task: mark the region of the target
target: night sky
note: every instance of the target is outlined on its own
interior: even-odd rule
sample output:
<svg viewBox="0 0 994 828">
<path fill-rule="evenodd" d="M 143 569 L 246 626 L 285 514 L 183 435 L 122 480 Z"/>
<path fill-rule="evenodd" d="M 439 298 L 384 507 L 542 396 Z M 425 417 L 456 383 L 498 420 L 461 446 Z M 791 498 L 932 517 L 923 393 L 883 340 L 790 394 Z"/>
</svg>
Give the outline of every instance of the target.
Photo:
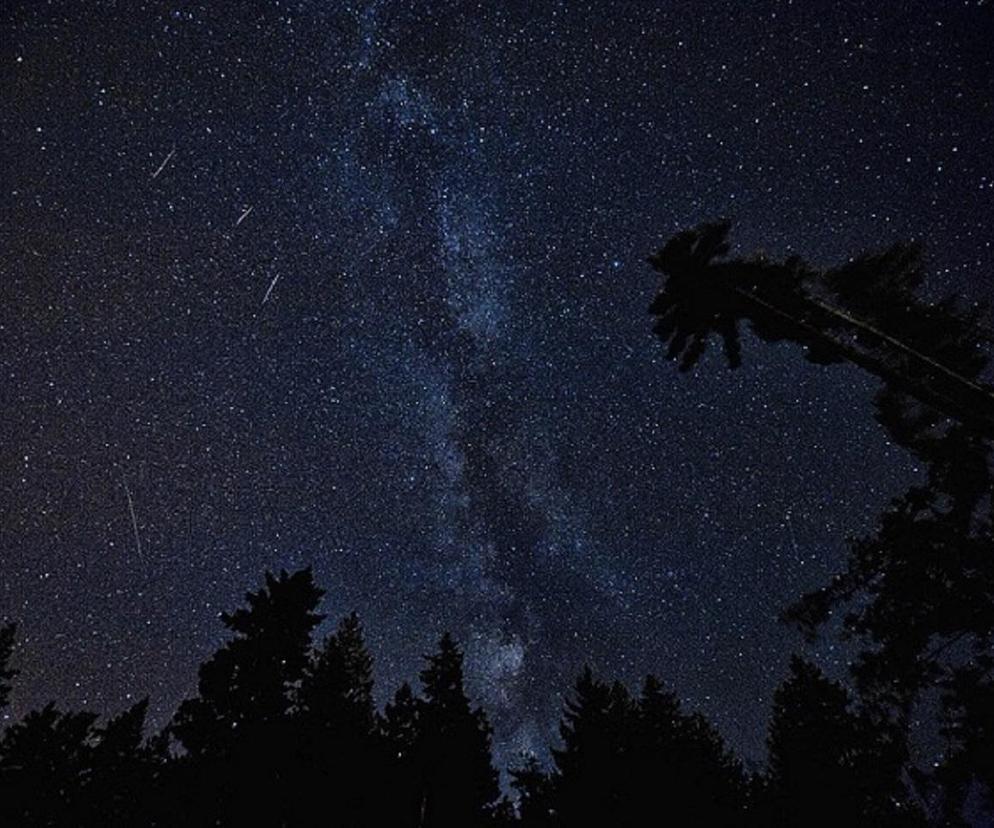
<svg viewBox="0 0 994 828">
<path fill-rule="evenodd" d="M 994 226 L 994 9 L 984 0 L 968 2 L 340 2 L 6 2 L 0 13 L 0 614 L 21 624 L 14 716 L 49 699 L 110 713 L 149 693 L 156 726 L 195 688 L 197 666 L 225 637 L 218 612 L 237 607 L 265 570 L 313 565 L 330 626 L 354 608 L 364 620 L 382 700 L 417 670 L 446 628 L 465 646 L 469 689 L 495 720 L 499 764 L 553 741 L 562 698 L 583 663 L 633 684 L 651 670 L 717 723 L 736 751 L 759 760 L 771 694 L 802 639 L 776 621 L 779 609 L 841 568 L 847 537 L 870 530 L 885 503 L 921 477 L 912 457 L 889 443 L 872 416 L 873 380 L 848 367 L 813 367 L 792 347 L 745 342 L 745 367 L 729 373 L 716 347 L 692 374 L 680 375 L 652 335 L 647 307 L 659 285 L 645 259 L 678 230 L 727 215 L 739 252 L 796 253 L 821 266 L 906 238 L 922 241 L 937 289 L 991 300 Z M 847 650 L 826 644 L 814 652 L 829 671 L 844 672 Z"/>
</svg>

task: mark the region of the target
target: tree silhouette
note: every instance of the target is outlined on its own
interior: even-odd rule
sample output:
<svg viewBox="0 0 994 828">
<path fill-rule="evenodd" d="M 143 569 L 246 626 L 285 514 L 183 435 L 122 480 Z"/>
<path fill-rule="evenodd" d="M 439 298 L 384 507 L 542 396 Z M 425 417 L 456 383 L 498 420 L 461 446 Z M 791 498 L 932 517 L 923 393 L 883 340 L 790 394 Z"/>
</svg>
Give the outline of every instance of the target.
<svg viewBox="0 0 994 828">
<path fill-rule="evenodd" d="M 324 591 L 314 585 L 310 568 L 288 575 L 284 570 L 278 578 L 266 572 L 264 589 L 246 596 L 249 607 L 220 615 L 222 622 L 236 636 L 212 656 L 199 670 L 199 696 L 181 703 L 170 730 L 191 755 L 224 756 L 247 728 L 286 719 L 292 705 L 294 689 L 302 679 L 307 666 L 312 631 L 324 617 L 314 612 Z"/>
<path fill-rule="evenodd" d="M 385 769 L 385 787 L 392 793 L 384 801 L 384 824 L 419 826 L 423 824 L 422 809 L 422 775 L 419 764 L 419 748 L 421 729 L 420 705 L 409 683 L 404 682 L 396 692 L 392 702 L 386 704 L 379 722 L 379 728 L 386 756 Z"/>
<path fill-rule="evenodd" d="M 298 697 L 301 710 L 325 726 L 339 732 L 352 728 L 364 734 L 372 731 L 375 713 L 373 699 L 372 659 L 366 647 L 360 621 L 354 612 L 341 621 L 335 633 L 327 637 L 322 648 L 312 658 L 302 682 Z"/>
<path fill-rule="evenodd" d="M 424 693 L 418 704 L 419 737 L 416 749 L 421 769 L 421 789 L 420 824 L 437 828 L 484 824 L 489 820 L 499 795 L 498 778 L 491 760 L 491 728 L 482 708 L 472 709 L 464 688 L 462 652 L 447 632 L 440 640 L 437 652 L 426 656 L 427 663 L 420 675 Z"/>
<path fill-rule="evenodd" d="M 97 714 L 60 712 L 51 702 L 40 710 L 28 713 L 23 720 L 12 725 L 6 730 L 0 743 L 0 824 L 22 826 L 79 824 L 79 813 L 85 812 L 83 794 L 91 764 L 93 736 L 92 728 Z"/>
<path fill-rule="evenodd" d="M 594 824 L 626 824 L 623 809 L 629 770 L 628 737 L 634 711 L 630 696 L 620 684 L 612 686 L 595 679 L 589 667 L 585 667 L 575 685 L 573 696 L 566 700 L 560 730 L 562 747 L 553 751 L 556 773 L 554 777 L 554 809 L 563 825 L 579 824 L 586 817 Z"/>
<path fill-rule="evenodd" d="M 966 309 L 949 300 L 935 304 L 919 297 L 923 275 L 918 247 L 899 244 L 880 254 L 862 256 L 828 273 L 816 271 L 796 257 L 777 264 L 759 256 L 749 259 L 728 259 L 730 222 L 718 222 L 679 233 L 648 261 L 666 280 L 649 309 L 657 318 L 655 332 L 669 344 L 668 357 L 679 360 L 682 371 L 697 365 L 713 332 L 722 338 L 730 367 L 741 365 L 740 321 L 749 321 L 755 334 L 767 341 L 789 340 L 802 345 L 809 360 L 820 363 L 848 361 L 880 377 L 892 391 L 906 394 L 988 436 L 994 436 L 994 393 L 977 380 L 988 361 L 976 344 L 983 338 L 978 327 L 984 308 Z"/>
<path fill-rule="evenodd" d="M 183 769 L 187 782 L 176 785 L 189 791 L 189 807 L 238 824 L 240 820 L 278 823 L 291 805 L 280 798 L 292 798 L 293 786 L 287 782 L 296 770 L 294 755 L 297 741 L 290 717 L 296 692 L 308 666 L 312 632 L 323 617 L 315 612 L 324 591 L 315 586 L 310 568 L 288 575 L 284 570 L 278 577 L 266 572 L 264 589 L 246 594 L 248 606 L 220 616 L 224 625 L 236 635 L 199 668 L 199 696 L 182 702 L 169 728 L 188 753 Z"/>
<path fill-rule="evenodd" d="M 842 686 L 827 679 L 817 667 L 795 656 L 791 662 L 789 678 L 776 690 L 769 734 L 769 789 L 764 817 L 772 824 L 793 825 L 909 825 L 921 820 L 900 779 L 904 756 L 901 745 L 890 740 L 886 731 L 877 731 L 870 721 L 851 712 L 851 698 Z"/>
<path fill-rule="evenodd" d="M 534 755 L 524 756 L 524 764 L 510 771 L 511 783 L 518 796 L 518 812 L 521 823 L 529 828 L 551 828 L 559 824 L 555 801 L 555 795 L 551 778 Z"/>
<path fill-rule="evenodd" d="M 375 824 L 376 789 L 383 759 L 374 728 L 375 712 L 373 697 L 372 659 L 367 649 L 358 617 L 354 613 L 341 621 L 335 633 L 327 637 L 322 646 L 312 657 L 300 685 L 295 719 L 298 733 L 297 760 L 301 766 L 296 779 L 299 792 L 295 798 L 308 810 L 332 806 L 343 825 Z"/>
<path fill-rule="evenodd" d="M 928 465 L 928 480 L 894 502 L 875 533 L 852 544 L 845 571 L 789 608 L 783 616 L 813 637 L 838 607 L 849 607 L 842 620 L 842 633 L 865 644 L 852 670 L 861 699 L 879 726 L 906 733 L 911 725 L 911 710 L 925 688 L 945 686 L 947 729 L 961 734 L 990 727 L 967 700 L 982 696 L 992 677 L 990 655 L 994 642 L 994 558 L 992 443 L 994 439 L 994 392 L 980 380 L 989 362 L 982 343 L 991 341 L 979 324 L 985 309 L 978 304 L 969 309 L 952 300 L 934 302 L 923 296 L 924 275 L 917 247 L 899 244 L 882 253 L 861 256 L 834 270 L 819 272 L 795 258 L 776 264 L 761 257 L 728 259 L 728 223 L 718 223 L 677 234 L 649 261 L 667 280 L 650 308 L 657 317 L 656 331 L 685 370 L 697 363 L 712 332 L 724 338 L 731 366 L 740 364 L 739 322 L 748 320 L 757 336 L 768 341 L 790 340 L 804 347 L 808 359 L 817 363 L 848 361 L 883 380 L 876 400 L 876 416 L 894 441 L 914 452 Z"/>
<path fill-rule="evenodd" d="M 559 743 L 547 770 L 532 756 L 510 774 L 518 807 L 500 795 L 491 756 L 491 730 L 484 712 L 470 704 L 464 685 L 462 652 L 448 633 L 425 661 L 420 697 L 403 683 L 379 716 L 372 701 L 372 663 L 356 615 L 347 616 L 317 649 L 310 642 L 321 592 L 308 571 L 267 577 L 264 589 L 247 595 L 248 607 L 221 617 L 235 635 L 202 666 L 199 697 L 184 702 L 165 733 L 145 739 L 146 699 L 97 726 L 95 713 L 60 712 L 51 704 L 7 728 L 0 740 L 0 825 L 51 826 L 212 825 L 473 826 L 547 828 L 594 825 L 919 825 L 923 819 L 901 779 L 906 747 L 891 728 L 854 704 L 847 691 L 800 658 L 792 661 L 791 674 L 775 694 L 767 774 L 749 782 L 713 726 L 701 714 L 684 712 L 676 695 L 650 675 L 636 698 L 620 683 L 599 681 L 585 668 L 564 705 Z M 993 685 L 985 676 L 991 665 L 983 660 L 952 673 L 944 688 L 946 755 L 934 777 L 944 788 L 929 797 L 944 824 L 960 825 L 983 786 L 991 784 Z M 182 738 L 183 752 L 170 753 L 167 736 Z M 935 782 L 918 778 L 923 791 Z M 189 733 L 200 723 L 205 733 Z"/>
<path fill-rule="evenodd" d="M 560 729 L 562 747 L 553 750 L 554 768 L 550 775 L 543 774 L 534 762 L 512 774 L 522 798 L 522 816 L 525 824 L 567 826 L 588 824 L 630 826 L 645 825 L 646 814 L 654 814 L 662 822 L 726 825 L 741 824 L 746 817 L 746 785 L 740 764 L 727 752 L 719 735 L 701 715 L 683 713 L 675 696 L 651 675 L 646 679 L 640 699 L 633 700 L 621 683 L 607 684 L 594 678 L 589 668 L 585 668 L 566 702 Z"/>
<path fill-rule="evenodd" d="M 942 813 L 946 824 L 954 825 L 959 824 L 958 816 L 965 810 L 971 789 L 978 785 L 987 795 L 986 818 L 994 823 L 994 802 L 989 794 L 994 788 L 994 680 L 990 679 L 992 655 L 978 657 L 976 664 L 958 669 L 946 680 L 944 699 L 944 734 L 948 745 L 945 759 L 937 773 L 937 777 L 943 787 Z"/>
<path fill-rule="evenodd" d="M 652 676 L 648 676 L 644 683 L 635 724 L 636 768 L 633 778 L 636 786 L 636 813 L 643 812 L 662 796 L 665 800 L 667 813 L 685 822 L 700 820 L 706 824 L 727 825 L 741 822 L 746 806 L 746 780 L 740 763 L 731 755 L 717 731 L 700 713 L 688 714 L 682 712 L 677 697 Z"/>
<path fill-rule="evenodd" d="M 89 823 L 95 826 L 149 824 L 154 814 L 161 758 L 145 740 L 144 730 L 149 700 L 143 699 L 93 731 L 95 743 L 89 755 L 89 769 L 84 795 Z"/>
</svg>

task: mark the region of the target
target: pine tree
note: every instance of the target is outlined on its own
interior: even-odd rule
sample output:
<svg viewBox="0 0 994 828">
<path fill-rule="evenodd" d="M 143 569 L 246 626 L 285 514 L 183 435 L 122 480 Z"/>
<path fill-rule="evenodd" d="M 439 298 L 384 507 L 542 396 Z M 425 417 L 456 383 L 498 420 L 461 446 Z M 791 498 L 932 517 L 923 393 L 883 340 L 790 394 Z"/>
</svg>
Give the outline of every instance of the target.
<svg viewBox="0 0 994 828">
<path fill-rule="evenodd" d="M 440 828 L 483 824 L 489 820 L 499 795 L 497 774 L 491 761 L 491 728 L 482 708 L 472 708 L 464 688 L 462 653 L 448 633 L 441 638 L 437 653 L 426 656 L 427 664 L 420 676 L 423 687 L 423 697 L 419 702 L 419 740 L 416 749 L 422 775 L 420 824 Z"/>
<path fill-rule="evenodd" d="M 382 824 L 402 826 L 419 826 L 423 824 L 422 806 L 423 802 L 423 774 L 420 765 L 419 747 L 422 740 L 421 714 L 419 701 L 408 683 L 404 682 L 396 692 L 392 702 L 386 704 L 383 714 L 378 723 L 384 757 L 384 777 L 382 781 L 384 792 L 380 813 L 383 817 Z"/>
<path fill-rule="evenodd" d="M 222 614 L 221 620 L 236 635 L 201 666 L 199 673 L 198 696 L 182 702 L 168 729 L 188 751 L 180 768 L 173 773 L 175 785 L 183 789 L 196 820 L 222 820 L 223 824 L 280 823 L 296 806 L 298 764 L 294 759 L 298 739 L 291 716 L 295 695 L 308 665 L 312 632 L 323 617 L 315 612 L 323 592 L 314 585 L 310 568 L 289 575 L 284 571 L 277 578 L 266 572 L 264 589 L 246 594 L 248 607 Z"/>
<path fill-rule="evenodd" d="M 702 821 L 711 824 L 733 824 L 741 822 L 745 796 L 745 782 L 741 766 L 727 750 L 719 734 L 701 714 L 684 714 L 676 696 L 665 688 L 659 680 L 650 675 L 646 678 L 638 704 L 633 741 L 634 771 L 631 777 L 633 813 L 660 806 L 668 818 L 678 822 Z"/>
<path fill-rule="evenodd" d="M 264 589 L 246 594 L 248 607 L 220 615 L 222 622 L 235 636 L 202 665 L 199 672 L 199 696 L 181 703 L 170 730 L 191 755 L 223 756 L 246 728 L 269 722 L 277 722 L 286 717 L 291 706 L 293 689 L 302 680 L 308 661 L 312 631 L 324 617 L 314 612 L 323 593 L 313 582 L 310 568 L 288 575 L 284 570 L 278 578 L 266 572 Z"/>
<path fill-rule="evenodd" d="M 311 801 L 309 807 L 331 807 L 343 825 L 375 824 L 375 783 L 383 771 L 384 760 L 374 727 L 375 717 L 373 698 L 372 658 L 367 651 L 358 617 L 353 614 L 344 619 L 312 657 L 299 689 L 296 722 L 299 735 L 297 758 L 301 766 L 298 775 L 298 799 Z"/>
<path fill-rule="evenodd" d="M 957 825 L 968 804 L 971 792 L 979 793 L 978 809 L 983 811 L 987 820 L 994 821 L 994 718 L 994 681 L 990 678 L 993 656 L 987 655 L 978 658 L 974 664 L 955 670 L 945 683 L 943 697 L 943 735 L 947 741 L 946 755 L 936 774 L 944 789 L 942 808 L 945 824 Z"/>
<path fill-rule="evenodd" d="M 342 620 L 335 633 L 327 637 L 322 648 L 311 659 L 298 696 L 301 709 L 308 717 L 335 731 L 353 730 L 362 733 L 371 733 L 374 722 L 372 659 L 366 648 L 361 623 L 354 613 Z"/>
<path fill-rule="evenodd" d="M 647 677 L 640 698 L 634 701 L 620 683 L 609 685 L 595 679 L 588 667 L 577 680 L 573 695 L 566 702 L 560 730 L 562 747 L 553 751 L 555 771 L 552 775 L 548 809 L 562 825 L 587 824 L 644 825 L 647 818 L 663 824 L 741 824 L 744 817 L 744 780 L 740 765 L 727 751 L 719 735 L 701 715 L 682 713 L 678 699 L 652 676 Z M 543 791 L 541 777 L 529 780 L 539 792 Z"/>
<path fill-rule="evenodd" d="M 677 234 L 649 261 L 666 279 L 650 310 L 657 318 L 656 333 L 669 344 L 668 354 L 686 370 L 697 364 L 713 332 L 723 338 L 730 366 L 742 363 L 738 325 L 745 320 L 762 340 L 799 343 L 810 361 L 821 364 L 849 362 L 884 382 L 876 398 L 876 417 L 894 441 L 916 454 L 928 468 L 928 481 L 895 501 L 881 520 L 878 531 L 853 543 L 844 571 L 788 608 L 783 616 L 813 638 L 832 614 L 845 606 L 841 632 L 865 644 L 851 671 L 863 705 L 878 727 L 890 729 L 896 740 L 907 739 L 912 710 L 926 688 L 947 687 L 947 726 L 960 733 L 970 729 L 965 718 L 958 724 L 949 717 L 968 716 L 969 699 L 983 696 L 986 684 L 994 680 L 994 667 L 985 660 L 994 646 L 994 522 L 994 392 L 984 380 L 990 358 L 983 345 L 992 341 L 980 323 L 986 309 L 978 303 L 969 308 L 951 299 L 935 302 L 925 296 L 920 251 L 913 245 L 896 245 L 882 253 L 860 256 L 833 270 L 819 272 L 795 257 L 779 264 L 761 257 L 728 259 L 728 223 L 718 223 Z M 985 668 L 962 672 L 964 659 Z"/>
<path fill-rule="evenodd" d="M 543 769 L 535 755 L 524 756 L 524 765 L 510 771 L 511 783 L 518 796 L 518 810 L 521 824 L 527 828 L 550 828 L 559 824 L 555 807 L 553 783 L 549 773 Z"/>
<path fill-rule="evenodd" d="M 95 714 L 84 712 L 61 712 L 51 703 L 39 711 L 33 711 L 6 730 L 0 743 L 0 824 L 22 826 L 79 824 L 79 814 L 85 811 L 84 791 L 92 758 Z"/>
<path fill-rule="evenodd" d="M 95 744 L 89 755 L 87 782 L 85 790 L 86 814 L 92 826 L 150 824 L 156 815 L 151 810 L 155 799 L 154 793 L 156 764 L 154 754 L 145 744 L 144 729 L 148 706 L 147 697 L 109 720 L 105 725 L 94 729 Z"/>
<path fill-rule="evenodd" d="M 887 732 L 876 729 L 868 719 L 852 712 L 850 696 L 842 686 L 827 679 L 817 667 L 795 656 L 791 661 L 789 678 L 776 690 L 768 740 L 769 754 L 768 820 L 782 825 L 913 825 L 920 817 L 901 781 L 901 770 L 904 757 L 900 746 L 889 739 Z"/>
<path fill-rule="evenodd" d="M 560 729 L 562 747 L 552 751 L 556 770 L 554 778 L 554 810 L 563 825 L 582 824 L 582 820 L 591 819 L 590 824 L 628 824 L 622 811 L 627 795 L 627 780 L 632 769 L 629 745 L 633 711 L 627 692 L 619 685 L 612 686 L 595 679 L 590 668 L 586 667 L 576 682 L 573 696 L 566 701 Z"/>
</svg>

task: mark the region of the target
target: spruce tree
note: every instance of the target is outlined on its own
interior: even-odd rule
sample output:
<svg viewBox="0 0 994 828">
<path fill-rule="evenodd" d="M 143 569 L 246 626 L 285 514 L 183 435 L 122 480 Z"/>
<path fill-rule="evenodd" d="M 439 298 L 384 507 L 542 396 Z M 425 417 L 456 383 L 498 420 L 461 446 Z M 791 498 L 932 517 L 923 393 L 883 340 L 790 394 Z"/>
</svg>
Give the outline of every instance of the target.
<svg viewBox="0 0 994 828">
<path fill-rule="evenodd" d="M 419 743 L 416 749 L 422 777 L 420 813 L 422 824 L 442 828 L 483 824 L 489 820 L 499 795 L 498 778 L 491 759 L 491 728 L 482 708 L 472 708 L 464 688 L 462 652 L 447 632 L 441 639 L 436 653 L 426 656 L 427 664 L 420 676 L 424 694 L 419 703 Z"/>
<path fill-rule="evenodd" d="M 80 814 L 86 813 L 84 792 L 92 760 L 94 735 L 93 727 L 98 715 L 87 712 L 61 712 L 51 703 L 42 709 L 30 712 L 20 721 L 7 728 L 0 743 L 0 824 L 17 826 L 65 825 L 80 824 Z"/>
<path fill-rule="evenodd" d="M 870 720 L 853 712 L 849 694 L 840 684 L 830 681 L 817 667 L 795 656 L 792 660 L 788 679 L 776 690 L 768 738 L 769 758 L 768 817 L 771 822 L 787 825 L 912 825 L 920 817 L 902 783 L 901 772 L 903 757 L 900 746 L 891 740 L 886 731 L 876 729 Z"/>
<path fill-rule="evenodd" d="M 563 719 L 560 726 L 561 748 L 552 751 L 556 770 L 554 777 L 554 809 L 563 825 L 579 824 L 585 818 L 592 819 L 591 824 L 626 824 L 623 808 L 627 794 L 627 779 L 631 770 L 629 746 L 633 710 L 628 695 L 620 685 L 611 686 L 594 678 L 591 668 L 586 667 L 576 682 L 573 694 L 565 703 Z"/>
<path fill-rule="evenodd" d="M 312 657 L 300 686 L 295 720 L 298 737 L 296 755 L 300 768 L 297 776 L 298 800 L 306 801 L 308 808 L 320 807 L 331 808 L 344 825 L 373 825 L 375 820 L 376 784 L 383 771 L 383 759 L 374 726 L 375 712 L 372 694 L 372 659 L 367 650 L 358 616 L 352 614 L 341 621 L 336 631 L 325 639 L 323 645 Z"/>
<path fill-rule="evenodd" d="M 876 532 L 853 543 L 844 571 L 788 608 L 783 615 L 813 639 L 830 617 L 841 617 L 841 633 L 865 644 L 852 667 L 852 676 L 865 712 L 896 741 L 908 741 L 914 709 L 927 689 L 946 688 L 946 725 L 950 733 L 964 734 L 987 727 L 972 700 L 985 697 L 985 689 L 994 679 L 994 571 L 994 391 L 989 384 L 989 335 L 983 327 L 984 305 L 948 299 L 934 301 L 928 294 L 918 247 L 898 244 L 883 252 L 859 256 L 832 270 L 817 270 L 796 257 L 775 263 L 762 256 L 730 259 L 727 221 L 678 233 L 649 261 L 665 280 L 650 309 L 656 317 L 656 332 L 685 371 L 697 364 L 712 333 L 723 339 L 730 367 L 741 365 L 740 323 L 748 322 L 759 339 L 797 343 L 811 362 L 822 364 L 849 362 L 883 381 L 875 400 L 876 416 L 892 440 L 915 454 L 928 470 L 927 480 L 891 503 Z"/>
<path fill-rule="evenodd" d="M 410 685 L 405 681 L 395 693 L 393 700 L 385 705 L 384 712 L 378 722 L 384 759 L 384 776 L 381 782 L 384 792 L 381 811 L 384 824 L 403 826 L 422 826 L 423 786 L 423 775 L 420 763 L 419 749 L 422 739 L 421 706 Z"/>
<path fill-rule="evenodd" d="M 199 673 L 198 696 L 181 703 L 170 730 L 192 756 L 224 756 L 245 730 L 257 725 L 279 721 L 288 715 L 295 686 L 302 680 L 308 661 L 312 631 L 324 617 L 314 612 L 324 591 L 314 585 L 310 568 L 288 575 L 284 570 L 278 578 L 266 572 L 264 589 L 246 594 L 248 607 L 220 615 L 222 622 L 235 635 L 201 667 Z"/>
<path fill-rule="evenodd" d="M 291 716 L 295 696 L 308 664 L 312 632 L 323 617 L 315 612 L 323 592 L 315 586 L 310 568 L 290 574 L 282 571 L 278 577 L 266 572 L 264 589 L 246 594 L 248 606 L 220 616 L 223 623 L 235 636 L 200 667 L 197 697 L 182 702 L 169 728 L 188 753 L 174 775 L 174 783 L 183 790 L 194 818 L 226 824 L 279 824 L 297 809 L 299 768 L 295 757 L 298 739 Z"/>
</svg>

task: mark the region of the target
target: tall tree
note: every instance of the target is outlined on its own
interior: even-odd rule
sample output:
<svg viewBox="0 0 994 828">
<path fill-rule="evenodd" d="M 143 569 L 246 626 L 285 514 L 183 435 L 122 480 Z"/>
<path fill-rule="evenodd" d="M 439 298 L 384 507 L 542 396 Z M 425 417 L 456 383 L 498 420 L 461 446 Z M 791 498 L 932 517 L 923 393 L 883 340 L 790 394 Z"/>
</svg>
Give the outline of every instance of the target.
<svg viewBox="0 0 994 828">
<path fill-rule="evenodd" d="M 374 722 L 372 659 L 366 647 L 361 623 L 354 612 L 342 620 L 335 633 L 329 635 L 310 661 L 298 695 L 301 710 L 325 726 L 337 731 L 354 730 L 364 733 L 371 732 Z"/>
<path fill-rule="evenodd" d="M 85 813 L 84 791 L 92 758 L 96 714 L 85 712 L 61 712 L 51 703 L 42 709 L 28 713 L 23 720 L 12 725 L 6 730 L 0 743 L 0 824 L 23 826 L 62 825 L 80 824 L 79 814 Z"/>
<path fill-rule="evenodd" d="M 577 680 L 572 696 L 566 701 L 560 731 L 562 746 L 553 751 L 554 771 L 546 780 L 533 766 L 515 777 L 529 795 L 530 812 L 544 815 L 548 824 L 568 826 L 580 824 L 643 825 L 648 819 L 661 824 L 741 824 L 745 817 L 745 782 L 741 767 L 726 749 L 718 733 L 701 715 L 682 712 L 678 699 L 655 678 L 648 676 L 639 699 L 632 699 L 622 684 L 600 682 L 587 667 Z"/>
<path fill-rule="evenodd" d="M 440 828 L 484 824 L 490 820 L 499 796 L 498 777 L 491 760 L 491 728 L 482 708 L 472 708 L 464 687 L 463 654 L 447 632 L 440 640 L 437 652 L 426 656 L 427 663 L 420 675 L 424 695 L 419 704 L 419 739 L 417 753 L 422 775 L 420 824 Z"/>
<path fill-rule="evenodd" d="M 383 788 L 390 793 L 382 798 L 383 824 L 403 826 L 423 826 L 423 777 L 419 763 L 419 748 L 422 732 L 420 703 L 409 683 L 404 682 L 396 692 L 392 701 L 385 705 L 384 712 L 378 723 L 385 757 Z"/>
<path fill-rule="evenodd" d="M 566 700 L 560 728 L 562 747 L 552 751 L 556 772 L 554 776 L 554 809 L 562 825 L 582 824 L 583 820 L 589 818 L 592 824 L 627 824 L 623 810 L 627 792 L 627 782 L 631 769 L 629 740 L 634 709 L 627 691 L 620 685 L 610 685 L 595 679 L 590 668 L 586 666 L 576 682 L 572 697 Z"/>
<path fill-rule="evenodd" d="M 978 790 L 981 794 L 975 808 L 983 813 L 977 822 L 987 821 L 994 823 L 994 768 L 994 680 L 990 679 L 992 654 L 978 658 L 976 663 L 957 669 L 945 683 L 943 699 L 943 734 L 947 741 L 947 751 L 936 775 L 943 788 L 942 814 L 946 825 L 960 825 L 960 817 L 969 807 L 970 794 Z"/>
<path fill-rule="evenodd" d="M 816 666 L 794 656 L 787 680 L 776 690 L 769 734 L 769 796 L 765 816 L 770 823 L 786 825 L 911 825 L 921 818 L 902 782 L 901 773 L 904 757 L 902 746 L 888 738 L 888 731 L 875 729 L 869 720 L 852 712 L 850 695 L 840 684 L 830 681 Z"/>
<path fill-rule="evenodd" d="M 741 364 L 740 322 L 748 321 L 760 339 L 795 341 L 814 363 L 850 362 L 884 381 L 876 400 L 876 416 L 894 441 L 914 452 L 928 465 L 928 480 L 894 502 L 875 534 L 853 543 L 845 570 L 824 587 L 805 596 L 784 614 L 812 637 L 835 610 L 845 607 L 843 633 L 865 644 L 852 672 L 862 699 L 882 725 L 888 721 L 898 731 L 910 728 L 912 707 L 924 688 L 944 685 L 952 695 L 980 696 L 993 677 L 989 655 L 994 647 L 994 529 L 990 518 L 994 512 L 994 391 L 982 381 L 989 359 L 984 346 L 992 341 L 980 323 L 986 309 L 949 300 L 934 302 L 924 295 L 924 273 L 917 247 L 899 244 L 882 253 L 861 256 L 834 270 L 819 271 L 794 258 L 778 264 L 761 257 L 729 259 L 728 223 L 716 223 L 678 234 L 649 260 L 666 281 L 649 310 L 657 316 L 656 331 L 685 370 L 698 363 L 712 332 L 722 337 L 731 367 Z M 973 706 L 952 701 L 945 707 L 963 732 L 988 727 Z M 962 667 L 972 663 L 981 669 L 963 672 Z M 965 682 L 974 681 L 976 694 Z"/>
<path fill-rule="evenodd" d="M 155 813 L 158 761 L 153 750 L 146 744 L 144 733 L 148 704 L 148 698 L 141 700 L 111 719 L 103 726 L 94 729 L 94 745 L 89 754 L 85 796 L 87 824 L 95 826 L 152 824 L 159 815 Z"/>
<path fill-rule="evenodd" d="M 187 751 L 177 784 L 189 793 L 189 807 L 198 817 L 233 825 L 248 822 L 279 824 L 294 807 L 296 763 L 293 758 L 297 741 L 291 716 L 295 695 L 308 665 L 312 632 L 324 617 L 315 612 L 324 591 L 315 586 L 310 568 L 290 574 L 283 571 L 278 577 L 266 572 L 264 588 L 246 595 L 247 606 L 220 618 L 234 636 L 200 667 L 197 697 L 182 702 L 169 728 Z"/>
<path fill-rule="evenodd" d="M 298 736 L 297 759 L 301 766 L 298 778 L 299 799 L 312 809 L 318 806 L 332 810 L 343 825 L 373 825 L 377 816 L 376 790 L 384 762 L 376 732 L 373 696 L 372 659 L 366 647 L 358 616 L 353 613 L 344 619 L 312 657 L 299 688 L 296 718 Z"/>
<path fill-rule="evenodd" d="M 555 802 L 555 794 L 551 777 L 534 755 L 526 755 L 522 765 L 510 771 L 511 784 L 518 796 L 518 812 L 521 824 L 527 828 L 552 828 L 559 825 Z"/>
<path fill-rule="evenodd" d="M 244 730 L 254 725 L 278 721 L 286 717 L 292 704 L 294 690 L 302 679 L 308 663 L 312 631 L 324 617 L 314 612 L 324 592 L 314 585 L 311 569 L 307 568 L 289 575 L 283 570 L 278 577 L 266 572 L 264 589 L 246 594 L 248 607 L 220 615 L 222 623 L 235 635 L 199 669 L 198 696 L 181 703 L 170 730 L 191 755 L 223 756 Z"/>
<path fill-rule="evenodd" d="M 635 771 L 632 775 L 634 813 L 639 813 L 661 801 L 664 812 L 674 822 L 701 822 L 706 824 L 727 825 L 743 822 L 746 803 L 746 780 L 740 763 L 728 750 L 716 729 L 699 713 L 688 714 L 683 711 L 676 696 L 653 676 L 647 676 L 639 699 L 634 736 Z"/>
</svg>

